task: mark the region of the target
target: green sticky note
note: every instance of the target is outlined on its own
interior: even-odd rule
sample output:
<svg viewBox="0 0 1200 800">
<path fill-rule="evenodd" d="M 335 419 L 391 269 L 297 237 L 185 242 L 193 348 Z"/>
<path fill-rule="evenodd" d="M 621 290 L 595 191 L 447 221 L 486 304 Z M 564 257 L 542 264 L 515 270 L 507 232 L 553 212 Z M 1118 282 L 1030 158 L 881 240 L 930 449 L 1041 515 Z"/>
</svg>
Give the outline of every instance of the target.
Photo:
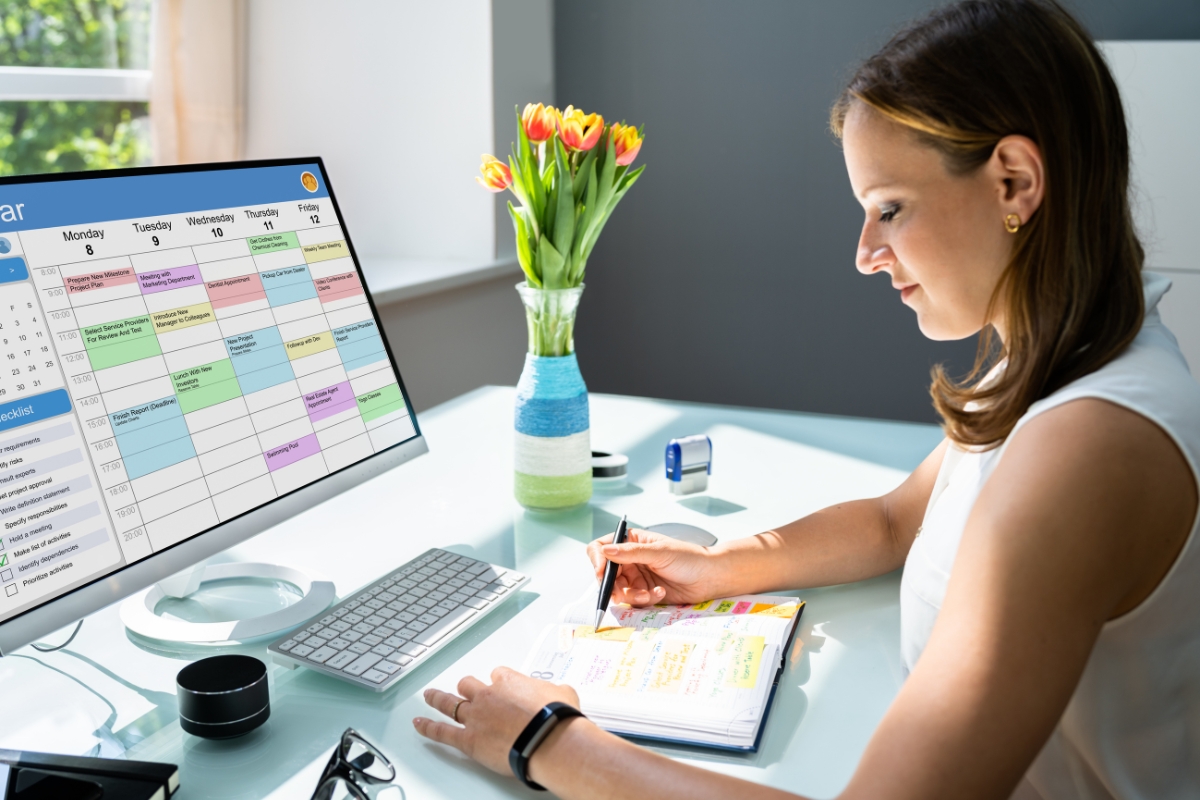
<svg viewBox="0 0 1200 800">
<path fill-rule="evenodd" d="M 8 558 L 6 553 L 0 553 L 0 567 L 6 566 Z"/>
</svg>

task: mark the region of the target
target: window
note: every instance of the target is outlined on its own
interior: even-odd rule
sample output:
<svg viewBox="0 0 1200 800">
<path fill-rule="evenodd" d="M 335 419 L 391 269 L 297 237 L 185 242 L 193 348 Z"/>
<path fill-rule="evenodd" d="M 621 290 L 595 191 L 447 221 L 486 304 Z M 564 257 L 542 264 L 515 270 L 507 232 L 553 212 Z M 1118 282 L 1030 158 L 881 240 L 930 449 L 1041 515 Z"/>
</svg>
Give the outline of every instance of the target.
<svg viewBox="0 0 1200 800">
<path fill-rule="evenodd" d="M 0 0 L 0 175 L 86 170 L 142 165 L 150 161 L 148 102 L 149 77 L 150 0 Z"/>
</svg>

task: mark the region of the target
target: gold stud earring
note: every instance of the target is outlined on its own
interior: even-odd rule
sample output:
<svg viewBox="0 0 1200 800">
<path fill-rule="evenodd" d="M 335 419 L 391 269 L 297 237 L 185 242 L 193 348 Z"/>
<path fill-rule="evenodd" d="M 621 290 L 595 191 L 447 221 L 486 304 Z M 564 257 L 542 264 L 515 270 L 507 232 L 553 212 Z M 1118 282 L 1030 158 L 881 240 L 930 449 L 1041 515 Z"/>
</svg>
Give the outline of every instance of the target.
<svg viewBox="0 0 1200 800">
<path fill-rule="evenodd" d="M 1019 215 L 1010 212 L 1004 219 L 1005 230 L 1010 233 L 1016 233 L 1019 229 L 1021 225 L 1021 221 Z"/>
</svg>

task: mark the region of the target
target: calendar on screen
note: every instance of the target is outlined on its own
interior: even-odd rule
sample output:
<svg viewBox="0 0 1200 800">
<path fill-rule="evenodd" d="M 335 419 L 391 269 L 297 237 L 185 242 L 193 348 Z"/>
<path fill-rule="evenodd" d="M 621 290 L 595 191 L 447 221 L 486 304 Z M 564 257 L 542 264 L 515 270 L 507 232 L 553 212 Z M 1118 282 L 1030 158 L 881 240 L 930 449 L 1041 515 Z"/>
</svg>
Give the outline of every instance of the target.
<svg viewBox="0 0 1200 800">
<path fill-rule="evenodd" d="M 0 621 L 31 605 L 187 539 L 419 434 L 336 207 L 319 164 L 277 164 L 177 172 L 137 171 L 106 177 L 58 176 L 25 184 L 0 184 L 0 585 Z"/>
</svg>

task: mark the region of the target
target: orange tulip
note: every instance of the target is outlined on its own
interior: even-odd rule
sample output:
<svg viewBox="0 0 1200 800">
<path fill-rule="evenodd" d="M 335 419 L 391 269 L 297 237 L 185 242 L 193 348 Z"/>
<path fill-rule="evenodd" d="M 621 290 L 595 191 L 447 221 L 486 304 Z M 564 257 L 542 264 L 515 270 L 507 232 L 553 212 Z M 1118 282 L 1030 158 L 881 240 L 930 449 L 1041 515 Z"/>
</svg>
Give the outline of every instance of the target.
<svg viewBox="0 0 1200 800">
<path fill-rule="evenodd" d="M 502 192 L 512 184 L 512 175 L 508 166 L 491 155 L 483 154 L 481 158 L 482 162 L 480 169 L 482 177 L 477 176 L 476 181 L 487 190 L 494 193 Z"/>
<path fill-rule="evenodd" d="M 640 135 L 637 128 L 614 122 L 611 126 L 611 134 L 613 138 L 616 164 L 620 166 L 627 166 L 633 162 L 637 155 L 643 142 L 644 137 Z"/>
<path fill-rule="evenodd" d="M 586 151 L 591 149 L 597 144 L 603 131 L 604 125 L 603 118 L 598 114 L 586 114 L 572 106 L 568 106 L 566 110 L 557 115 L 557 125 L 559 137 L 568 150 L 577 151 Z"/>
<path fill-rule="evenodd" d="M 527 104 L 522 114 L 521 120 L 527 137 L 532 144 L 539 144 L 548 140 L 554 136 L 556 129 L 555 121 L 557 113 L 556 109 L 538 104 Z"/>
</svg>

